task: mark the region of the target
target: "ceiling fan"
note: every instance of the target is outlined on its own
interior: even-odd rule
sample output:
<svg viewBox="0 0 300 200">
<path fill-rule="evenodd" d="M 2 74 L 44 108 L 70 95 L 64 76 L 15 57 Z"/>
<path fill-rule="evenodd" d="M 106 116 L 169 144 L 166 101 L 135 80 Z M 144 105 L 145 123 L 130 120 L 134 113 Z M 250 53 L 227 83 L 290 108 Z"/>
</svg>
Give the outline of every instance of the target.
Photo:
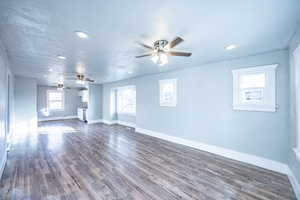
<svg viewBox="0 0 300 200">
<path fill-rule="evenodd" d="M 69 87 L 64 86 L 64 84 L 62 83 L 58 83 L 57 88 L 57 90 L 70 89 L 72 88 Z"/>
<path fill-rule="evenodd" d="M 70 80 L 76 80 L 76 83 L 81 84 L 85 84 L 85 82 L 95 82 L 95 81 L 87 77 L 86 78 L 84 74 L 77 74 L 75 78 L 67 79 Z"/>
<path fill-rule="evenodd" d="M 146 48 L 151 50 L 151 51 L 142 55 L 136 56 L 134 57 L 138 58 L 150 56 L 152 56 L 152 58 L 151 58 L 153 62 L 158 64 L 161 65 L 168 63 L 168 56 L 179 56 L 188 57 L 192 55 L 192 53 L 175 51 L 170 50 L 185 40 L 181 39 L 183 38 L 177 37 L 175 39 L 170 42 L 169 42 L 166 40 L 159 40 L 154 42 L 153 47 L 143 43 L 139 42 L 137 43 L 140 45 Z"/>
</svg>

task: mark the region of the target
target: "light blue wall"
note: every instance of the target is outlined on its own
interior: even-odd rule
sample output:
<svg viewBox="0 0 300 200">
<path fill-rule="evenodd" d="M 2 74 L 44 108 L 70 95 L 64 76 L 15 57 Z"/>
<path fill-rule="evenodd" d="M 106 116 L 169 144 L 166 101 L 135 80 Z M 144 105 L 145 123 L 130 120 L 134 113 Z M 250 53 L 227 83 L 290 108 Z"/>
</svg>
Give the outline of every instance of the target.
<svg viewBox="0 0 300 200">
<path fill-rule="evenodd" d="M 8 91 L 8 77 L 9 73 L 12 77 L 12 74 L 10 73 L 9 64 L 6 52 L 3 45 L 2 44 L 0 40 L 0 177 L 1 177 L 5 164 L 5 162 L 7 155 L 6 151 L 7 143 L 8 132 L 10 131 L 8 127 L 8 115 L 7 115 L 10 110 L 9 108 L 8 110 L 8 95 L 7 97 Z M 12 108 L 12 105 L 9 106 Z"/>
<path fill-rule="evenodd" d="M 89 87 L 89 98 L 88 105 L 87 120 L 90 121 L 97 120 L 101 120 L 102 118 L 102 93 L 103 93 L 102 89 L 102 85 L 98 84 L 90 84 Z"/>
<path fill-rule="evenodd" d="M 73 116 L 77 116 L 77 108 L 79 107 L 80 103 L 80 98 L 79 93 L 78 95 L 79 90 L 74 88 L 70 89 L 65 89 L 64 92 L 65 103 L 64 110 L 62 111 L 53 111 L 49 112 L 49 116 L 45 116 L 42 110 L 47 108 L 47 91 L 52 89 L 53 90 L 57 89 L 55 88 L 57 87 L 43 86 L 38 86 L 37 102 L 38 118 L 39 119 L 44 119 L 54 117 L 62 117 Z"/>
<path fill-rule="evenodd" d="M 36 79 L 17 76 L 15 78 L 15 86 L 14 95 L 15 99 L 14 103 L 15 111 L 14 117 L 15 115 L 15 125 L 14 134 L 22 134 L 27 132 L 36 130 L 37 126 L 37 83 Z"/>
<path fill-rule="evenodd" d="M 293 150 L 293 148 L 295 148 L 297 144 L 297 125 L 300 126 L 299 120 L 299 118 L 297 123 L 297 115 L 300 116 L 300 107 L 299 103 L 296 99 L 296 95 L 300 96 L 300 87 L 299 83 L 300 79 L 300 69 L 296 69 L 296 66 L 295 66 L 293 53 L 300 43 L 300 27 L 297 32 L 295 34 L 291 41 L 289 50 L 290 62 L 290 114 L 291 126 L 289 156 L 289 165 L 295 176 L 297 177 L 298 183 L 300 183 L 300 157 L 297 158 L 297 156 Z M 298 86 L 297 84 L 298 81 Z"/>
<path fill-rule="evenodd" d="M 288 51 L 284 50 L 275 52 L 210 64 L 205 65 L 193 68 L 146 76 L 114 83 L 104 84 L 103 95 L 103 118 L 106 120 L 111 120 L 109 108 L 110 108 L 110 90 L 115 87 L 129 85 L 136 85 L 137 93 L 137 108 L 136 123 L 138 127 L 182 138 L 218 146 L 287 163 L 287 156 L 289 148 L 289 76 L 288 72 L 289 68 Z M 276 113 L 266 112 L 258 112 L 236 111 L 232 111 L 232 69 L 278 63 L 277 74 L 277 102 L 279 109 Z M 159 106 L 159 88 L 158 81 L 162 79 L 168 79 L 171 78 L 178 78 L 178 105 L 174 108 Z"/>
</svg>

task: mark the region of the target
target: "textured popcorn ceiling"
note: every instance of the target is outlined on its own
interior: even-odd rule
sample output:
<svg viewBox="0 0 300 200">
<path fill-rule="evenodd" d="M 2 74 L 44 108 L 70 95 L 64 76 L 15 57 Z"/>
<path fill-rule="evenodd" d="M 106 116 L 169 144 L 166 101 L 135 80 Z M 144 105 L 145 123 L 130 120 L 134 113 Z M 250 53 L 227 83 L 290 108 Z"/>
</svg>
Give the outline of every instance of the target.
<svg viewBox="0 0 300 200">
<path fill-rule="evenodd" d="M 121 1 L 111 0 L 91 0 L 87 1 L 79 0 L 54 0 L 48 1 L 26 0 L 1 0 L 0 5 L 0 36 L 7 49 L 13 71 L 18 75 L 38 78 L 41 84 L 54 84 L 60 79 L 65 79 L 77 72 L 84 73 L 88 75 L 99 83 L 119 80 L 142 75 L 181 68 L 198 66 L 204 63 L 244 56 L 280 49 L 287 48 L 289 40 L 299 25 L 300 13 L 300 0 L 229 0 L 225 1 L 215 0 L 191 0 L 187 1 L 171 0 L 154 0 L 150 1 L 136 0 Z M 170 57 L 167 65 L 161 67 L 156 65 L 148 58 L 135 59 L 135 55 L 142 54 L 146 49 L 136 45 L 134 41 L 142 41 L 151 45 L 157 39 L 172 39 L 176 36 L 182 36 L 186 41 L 175 48 L 193 53 L 192 57 Z M 73 33 L 78 30 L 89 33 L 89 39 L 85 40 L 80 39 Z M 232 51 L 225 51 L 224 47 L 231 44 L 236 44 L 241 47 Z M 68 58 L 64 60 L 58 59 L 56 55 L 63 55 Z M 64 81 L 71 85 L 75 83 L 68 81 Z M 48 68 L 54 69 L 51 73 Z"/>
</svg>

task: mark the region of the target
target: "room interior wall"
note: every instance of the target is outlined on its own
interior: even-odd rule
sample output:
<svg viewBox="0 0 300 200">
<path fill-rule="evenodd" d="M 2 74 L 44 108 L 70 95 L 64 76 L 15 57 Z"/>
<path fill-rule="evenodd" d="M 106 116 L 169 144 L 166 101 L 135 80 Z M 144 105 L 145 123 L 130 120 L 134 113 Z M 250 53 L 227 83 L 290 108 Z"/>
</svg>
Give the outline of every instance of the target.
<svg viewBox="0 0 300 200">
<path fill-rule="evenodd" d="M 15 76 L 14 102 L 14 106 L 15 110 L 14 115 L 14 131 L 13 129 L 14 134 L 23 134 L 27 132 L 34 131 L 37 129 L 37 83 L 36 79 L 18 76 Z"/>
<path fill-rule="evenodd" d="M 38 85 L 37 101 L 38 119 L 41 120 L 52 118 L 68 117 L 77 116 L 77 109 L 79 106 L 81 101 L 80 98 L 79 93 L 78 95 L 79 90 L 75 88 L 67 89 L 64 90 L 64 99 L 65 103 L 64 110 L 62 111 L 49 111 L 48 115 L 44 112 L 43 111 L 47 110 L 47 91 L 50 90 L 56 90 L 56 87 L 46 86 L 42 86 Z"/>
<path fill-rule="evenodd" d="M 12 122 L 12 118 L 11 116 L 9 120 L 8 118 L 8 112 L 12 111 L 13 105 L 9 105 L 10 109 L 8 107 L 8 90 L 11 90 L 12 86 L 8 82 L 8 78 L 9 74 L 13 79 L 13 75 L 11 72 L 9 67 L 9 63 L 6 51 L 0 39 L 0 93 L 0 178 L 1 178 L 5 165 L 7 157 L 7 141 L 8 133 L 10 132 L 8 122 Z M 12 78 L 10 82 L 13 80 Z"/>
<path fill-rule="evenodd" d="M 285 163 L 287 163 L 287 156 L 289 149 L 289 137 L 287 136 L 289 128 L 289 76 L 288 72 L 289 68 L 288 51 L 282 50 L 263 54 L 204 65 L 197 67 L 157 74 L 144 76 L 136 78 L 112 83 L 104 84 L 103 89 L 103 119 L 107 121 L 113 120 L 110 111 L 110 93 L 112 88 L 129 85 L 136 85 L 137 95 L 137 103 L 136 126 L 145 129 L 192 141 L 195 141 L 224 148 L 265 158 Z M 279 64 L 277 71 L 277 76 L 276 99 L 279 109 L 275 112 L 262 112 L 234 111 L 232 108 L 232 70 L 240 68 L 272 64 Z M 177 107 L 159 107 L 159 80 L 177 78 L 178 90 L 178 102 Z"/>
<path fill-rule="evenodd" d="M 300 101 L 299 103 L 300 97 L 300 71 L 299 66 L 295 66 L 294 52 L 298 46 L 300 49 L 300 27 L 297 32 L 295 34 L 290 43 L 289 51 L 290 63 L 290 123 L 291 127 L 290 136 L 289 161 L 289 165 L 294 175 L 297 179 L 299 186 L 300 184 L 300 155 L 296 155 L 295 149 L 297 144 L 297 134 L 299 134 L 300 128 Z"/>
<path fill-rule="evenodd" d="M 102 120 L 102 98 L 103 100 L 102 93 L 102 85 L 100 84 L 90 84 L 89 87 L 89 96 L 88 107 L 87 118 L 88 122 L 92 122 L 100 120 Z"/>
</svg>

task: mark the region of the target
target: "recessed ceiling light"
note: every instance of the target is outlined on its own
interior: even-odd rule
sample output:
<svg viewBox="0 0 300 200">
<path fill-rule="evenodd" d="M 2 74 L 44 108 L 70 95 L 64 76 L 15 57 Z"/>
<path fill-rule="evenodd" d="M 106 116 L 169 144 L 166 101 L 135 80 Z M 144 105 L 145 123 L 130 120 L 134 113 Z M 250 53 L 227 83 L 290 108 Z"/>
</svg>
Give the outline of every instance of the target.
<svg viewBox="0 0 300 200">
<path fill-rule="evenodd" d="M 75 33 L 79 38 L 83 39 L 87 39 L 88 38 L 88 34 L 84 32 L 80 31 L 75 31 Z"/>
<path fill-rule="evenodd" d="M 132 74 L 133 72 L 132 71 L 128 71 L 128 74 Z"/>
<path fill-rule="evenodd" d="M 64 60 L 66 59 L 66 57 L 61 55 L 58 55 L 57 58 Z"/>
<path fill-rule="evenodd" d="M 51 68 L 47 71 L 52 72 L 54 70 Z"/>
<path fill-rule="evenodd" d="M 234 44 L 230 45 L 224 48 L 227 50 L 232 50 L 237 48 L 238 46 Z"/>
</svg>

